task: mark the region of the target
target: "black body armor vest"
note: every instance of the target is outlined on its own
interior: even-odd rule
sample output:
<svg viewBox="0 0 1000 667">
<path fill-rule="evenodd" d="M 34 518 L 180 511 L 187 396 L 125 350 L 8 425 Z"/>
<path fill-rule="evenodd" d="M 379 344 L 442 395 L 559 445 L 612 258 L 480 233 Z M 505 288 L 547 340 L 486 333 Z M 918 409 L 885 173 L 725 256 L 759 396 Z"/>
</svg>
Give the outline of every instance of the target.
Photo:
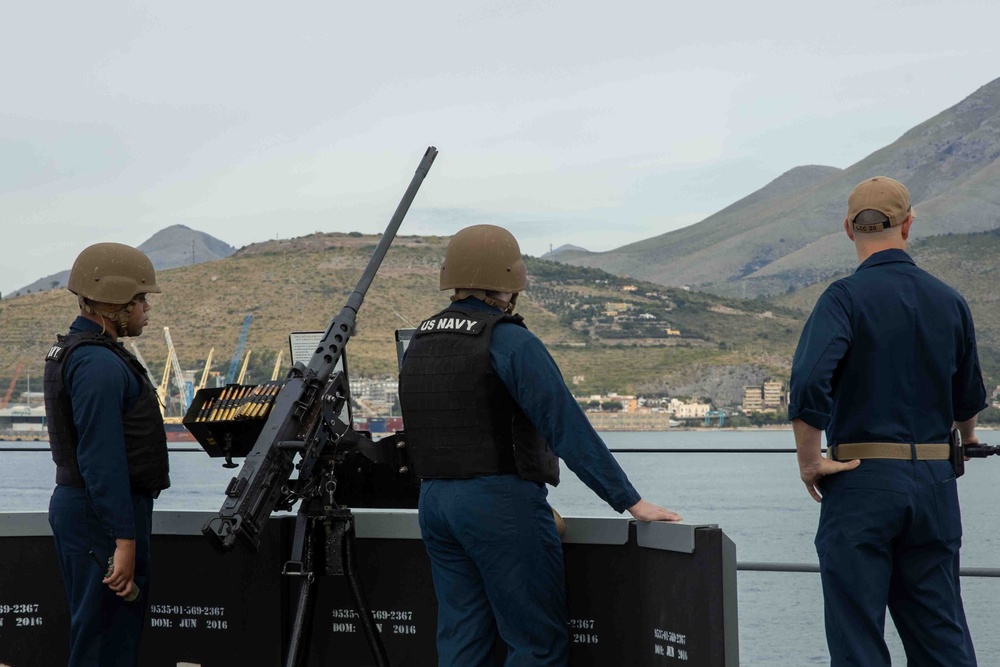
<svg viewBox="0 0 1000 667">
<path fill-rule="evenodd" d="M 510 394 L 492 367 L 489 346 L 493 328 L 499 322 L 510 322 L 524 326 L 521 316 L 462 309 L 454 305 L 420 324 L 410 343 L 400 374 L 399 392 L 405 425 L 407 447 L 414 474 L 421 478 L 468 478 L 483 475 L 515 473 L 528 480 L 556 485 L 560 482 L 558 459 Z"/>
<path fill-rule="evenodd" d="M 139 379 L 141 388 L 136 404 L 122 416 L 130 484 L 132 492 L 147 492 L 155 494 L 170 486 L 168 453 L 163 421 L 155 392 L 144 369 L 135 357 L 105 335 L 93 333 L 78 333 L 60 337 L 47 354 L 44 375 L 44 395 L 51 452 L 56 466 L 56 484 L 80 487 L 85 486 L 77 460 L 78 435 L 73 416 L 73 408 L 63 380 L 64 365 L 75 349 L 83 345 L 99 345 L 114 352 Z"/>
</svg>

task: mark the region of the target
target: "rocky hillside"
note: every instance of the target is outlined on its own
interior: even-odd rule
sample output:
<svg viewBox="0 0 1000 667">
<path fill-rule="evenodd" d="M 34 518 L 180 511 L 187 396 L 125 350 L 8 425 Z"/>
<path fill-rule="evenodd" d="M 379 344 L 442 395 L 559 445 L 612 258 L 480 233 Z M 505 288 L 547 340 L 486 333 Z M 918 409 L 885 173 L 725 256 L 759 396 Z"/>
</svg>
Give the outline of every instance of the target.
<svg viewBox="0 0 1000 667">
<path fill-rule="evenodd" d="M 789 171 L 764 188 L 695 225 L 603 253 L 561 253 L 558 259 L 669 285 L 688 285 L 716 293 L 743 296 L 780 294 L 837 275 L 855 265 L 852 245 L 841 242 L 847 195 L 857 182 L 881 173 L 906 183 L 918 216 L 912 231 L 915 239 L 950 233 L 982 232 L 1000 227 L 1000 78 L 983 87 L 964 100 L 905 133 L 896 141 L 844 170 L 827 167 L 800 167 Z"/>
<path fill-rule="evenodd" d="M 972 234 L 951 234 L 927 238 L 913 242 L 908 249 L 917 264 L 957 289 L 969 303 L 976 325 L 979 353 L 989 391 L 1000 382 L 1000 292 L 997 288 L 1000 282 L 1000 229 Z M 797 309 L 805 315 L 810 311 L 819 295 L 838 275 L 792 293 L 775 297 L 773 301 L 785 307 Z"/>
</svg>

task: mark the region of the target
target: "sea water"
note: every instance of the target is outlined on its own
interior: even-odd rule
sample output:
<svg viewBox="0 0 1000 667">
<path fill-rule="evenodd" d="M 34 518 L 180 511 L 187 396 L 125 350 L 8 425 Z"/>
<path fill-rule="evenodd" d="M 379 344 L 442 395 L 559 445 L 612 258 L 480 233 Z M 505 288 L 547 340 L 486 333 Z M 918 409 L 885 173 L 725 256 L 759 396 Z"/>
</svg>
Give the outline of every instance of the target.
<svg viewBox="0 0 1000 667">
<path fill-rule="evenodd" d="M 767 562 L 817 563 L 813 540 L 820 510 L 799 479 L 795 453 L 650 453 L 616 453 L 617 458 L 644 499 L 680 512 L 687 522 L 717 524 L 736 544 L 738 562 Z M 741 665 L 783 667 L 830 663 L 825 643 L 821 587 L 818 574 L 744 571 L 737 574 Z M 1000 568 L 1000 521 L 997 514 L 1000 459 L 972 460 L 959 484 L 964 526 L 962 566 Z M 674 430 L 669 432 L 602 433 L 609 447 L 637 449 L 747 449 L 794 448 L 791 431 Z M 157 509 L 217 511 L 222 505 L 224 489 L 236 471 L 227 469 L 201 452 L 171 452 L 172 487 L 157 500 Z M 46 451 L 33 452 L 0 452 L 0 511 L 46 511 L 55 469 Z M 981 665 L 1000 665 L 1000 633 L 996 629 L 1000 613 L 1000 578 L 965 577 L 962 581 L 965 608 Z M 550 492 L 550 501 L 563 516 L 615 516 L 615 512 L 588 489 L 564 465 L 561 484 Z M 895 664 L 906 664 L 903 649 L 888 617 L 886 635 Z M 981 440 L 997 445 L 1000 432 L 980 431 Z M 39 443 L 0 443 L 4 447 L 46 446 Z M 174 448 L 196 448 L 196 443 L 170 443 Z"/>
</svg>

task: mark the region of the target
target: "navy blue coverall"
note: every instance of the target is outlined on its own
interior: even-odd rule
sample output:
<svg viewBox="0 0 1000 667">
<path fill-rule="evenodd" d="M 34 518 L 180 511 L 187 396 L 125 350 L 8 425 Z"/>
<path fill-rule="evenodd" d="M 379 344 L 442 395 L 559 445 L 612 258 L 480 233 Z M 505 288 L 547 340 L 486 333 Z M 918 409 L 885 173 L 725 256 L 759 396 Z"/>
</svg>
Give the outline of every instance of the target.
<svg viewBox="0 0 1000 667">
<path fill-rule="evenodd" d="M 153 503 L 151 494 L 131 493 L 121 416 L 132 408 L 140 394 L 141 384 L 133 371 L 111 351 L 98 345 L 85 345 L 76 349 L 66 362 L 63 375 L 73 408 L 73 418 L 79 437 L 77 459 L 85 487 L 57 485 L 50 500 L 49 518 L 70 609 L 70 667 L 133 667 L 137 665 L 139 641 L 143 629 L 148 599 L 150 564 L 150 543 Z M 88 552 L 93 551 L 104 564 L 114 553 L 117 539 L 135 539 L 136 555 L 134 582 L 143 593 L 139 601 L 127 604 L 102 582 L 107 567 L 99 565 Z M 79 316 L 71 325 L 70 332 L 100 332 L 100 325 Z"/>
<path fill-rule="evenodd" d="M 893 249 L 872 254 L 853 274 L 832 284 L 820 297 L 804 329 L 793 361 L 789 415 L 825 432 L 828 445 L 857 442 L 946 443 L 953 422 L 969 420 L 986 406 L 971 314 L 965 301 L 955 290 L 916 266 L 905 251 Z M 890 666 L 890 656 L 884 640 L 885 611 L 888 606 L 911 665 L 971 666 L 977 663 L 960 595 L 959 558 L 962 530 L 956 480 L 949 461 L 914 461 L 866 459 L 856 469 L 831 475 L 821 480 L 822 504 L 816 538 L 824 595 L 827 639 L 833 665 Z"/>
<path fill-rule="evenodd" d="M 439 606 L 437 636 L 439 663 L 442 667 L 495 667 L 494 649 L 498 630 L 508 648 L 507 667 L 566 666 L 568 658 L 568 620 L 562 550 L 544 484 L 524 480 L 515 474 L 421 481 L 419 515 L 422 536 L 431 561 L 434 584 Z M 566 386 L 556 364 L 538 338 L 520 325 L 500 322 L 494 328 L 489 349 L 493 367 L 511 395 L 552 449 L 585 484 L 619 513 L 640 501 L 640 496 L 591 425 Z M 463 309 L 500 311 L 471 296 L 459 302 Z"/>
</svg>

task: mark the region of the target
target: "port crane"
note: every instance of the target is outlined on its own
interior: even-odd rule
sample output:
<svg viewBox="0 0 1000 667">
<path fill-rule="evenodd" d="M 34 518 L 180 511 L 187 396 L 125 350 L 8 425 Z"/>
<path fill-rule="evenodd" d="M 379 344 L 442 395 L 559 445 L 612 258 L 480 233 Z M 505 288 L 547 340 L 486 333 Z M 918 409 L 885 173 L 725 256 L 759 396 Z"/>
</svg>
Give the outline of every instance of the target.
<svg viewBox="0 0 1000 667">
<path fill-rule="evenodd" d="M 718 418 L 718 424 L 721 428 L 724 424 L 725 420 L 725 412 L 718 410 L 711 410 L 705 413 L 704 426 L 710 426 L 713 418 Z"/>
<path fill-rule="evenodd" d="M 19 363 L 14 373 L 14 375 L 6 392 L 0 404 L 0 409 L 6 408 L 14 391 L 17 381 L 23 369 L 23 364 Z"/>
<path fill-rule="evenodd" d="M 130 345 L 136 358 L 139 362 L 145 371 L 152 384 L 152 375 L 148 366 L 134 341 L 130 341 Z"/>
<path fill-rule="evenodd" d="M 207 356 L 204 369 L 200 380 L 198 384 L 195 388 L 195 392 L 196 392 L 202 389 L 206 386 L 207 379 L 209 374 L 214 353 L 214 347 L 210 349 L 210 350 Z"/>
<path fill-rule="evenodd" d="M 161 415 L 165 413 L 166 397 L 170 368 L 169 362 L 164 363 L 164 370 L 161 382 L 157 385 L 153 385 L 156 387 L 157 398 L 161 411 Z M 153 384 L 153 379 L 152 374 L 148 366 L 140 352 L 135 342 L 131 340 L 130 345 L 137 359 L 145 370 L 151 384 Z"/>
<path fill-rule="evenodd" d="M 236 384 L 243 384 L 246 373 L 248 366 L 250 357 L 252 350 L 248 349 L 244 358 L 240 371 L 236 380 Z"/>
<path fill-rule="evenodd" d="M 244 320 L 238 340 L 236 349 L 231 360 L 228 372 L 227 373 L 225 383 L 226 385 L 233 384 L 236 379 L 241 357 L 243 356 L 243 350 L 245 346 L 248 330 L 253 318 L 252 314 L 247 314 Z M 246 363 L 243 364 L 245 369 Z"/>
<path fill-rule="evenodd" d="M 279 373 L 281 367 L 281 363 L 283 358 L 283 350 L 279 350 L 275 363 L 271 378 L 271 381 L 277 381 Z"/>
<path fill-rule="evenodd" d="M 187 387 L 184 380 L 184 376 L 170 335 L 169 328 L 165 326 L 163 329 L 168 351 L 168 360 L 173 372 L 174 380 L 182 405 L 182 412 L 186 411 L 190 404 L 192 398 L 188 394 Z"/>
</svg>

